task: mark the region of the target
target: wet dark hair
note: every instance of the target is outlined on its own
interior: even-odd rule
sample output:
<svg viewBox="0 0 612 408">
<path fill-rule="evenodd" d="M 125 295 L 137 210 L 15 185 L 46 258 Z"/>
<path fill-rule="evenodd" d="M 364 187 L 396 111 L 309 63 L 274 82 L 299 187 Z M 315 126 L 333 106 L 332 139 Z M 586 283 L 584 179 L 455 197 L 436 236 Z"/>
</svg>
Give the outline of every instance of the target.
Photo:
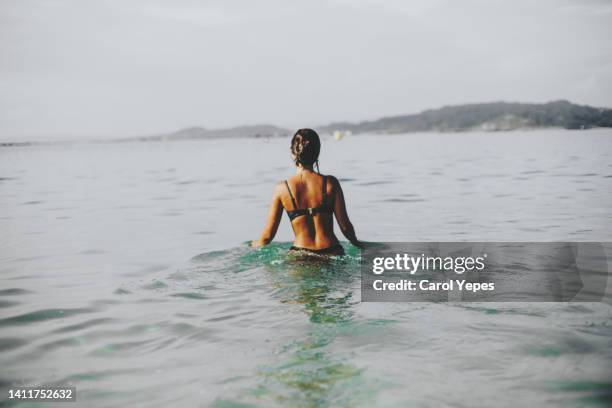
<svg viewBox="0 0 612 408">
<path fill-rule="evenodd" d="M 313 129 L 303 128 L 305 129 L 300 129 L 296 132 L 291 141 L 291 151 L 295 158 L 295 164 L 312 165 L 316 163 L 318 168 L 318 158 L 320 151 L 320 139 L 317 133 Z"/>
</svg>

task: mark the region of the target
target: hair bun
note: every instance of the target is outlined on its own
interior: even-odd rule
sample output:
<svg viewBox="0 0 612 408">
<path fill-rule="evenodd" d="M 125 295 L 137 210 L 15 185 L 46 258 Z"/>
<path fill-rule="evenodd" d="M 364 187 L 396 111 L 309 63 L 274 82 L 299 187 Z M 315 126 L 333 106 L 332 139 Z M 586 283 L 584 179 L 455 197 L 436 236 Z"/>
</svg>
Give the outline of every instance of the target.
<svg viewBox="0 0 612 408">
<path fill-rule="evenodd" d="M 320 141 L 319 137 L 315 131 L 311 129 L 299 129 L 293 137 L 291 144 L 291 151 L 295 157 L 296 163 L 298 163 L 310 165 L 317 161 L 320 149 Z"/>
</svg>

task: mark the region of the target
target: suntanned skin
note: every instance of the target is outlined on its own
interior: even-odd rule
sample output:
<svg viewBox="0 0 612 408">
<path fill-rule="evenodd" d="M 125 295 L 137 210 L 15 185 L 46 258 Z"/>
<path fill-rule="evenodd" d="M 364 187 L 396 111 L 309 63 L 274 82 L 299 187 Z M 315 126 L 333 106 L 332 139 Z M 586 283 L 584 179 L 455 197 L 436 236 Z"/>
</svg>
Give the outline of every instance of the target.
<svg viewBox="0 0 612 408">
<path fill-rule="evenodd" d="M 317 213 L 311 216 L 301 216 L 294 219 L 292 225 L 295 235 L 294 246 L 304 248 L 316 250 L 328 248 L 339 243 L 333 229 L 333 219 L 330 213 Z M 313 171 L 312 166 L 297 165 L 297 174 L 287 179 L 298 208 L 305 208 L 316 207 L 322 204 L 322 190 L 323 176 Z M 283 180 L 275 186 L 268 214 L 266 225 L 260 238 L 252 242 L 252 246 L 258 247 L 269 244 L 273 239 L 280 223 L 284 208 L 292 211 L 293 207 L 291 198 Z M 333 212 L 343 234 L 353 245 L 361 247 L 361 243 L 357 239 L 353 226 L 347 213 L 344 197 L 339 181 L 334 176 L 327 176 L 327 201 L 333 204 Z"/>
</svg>

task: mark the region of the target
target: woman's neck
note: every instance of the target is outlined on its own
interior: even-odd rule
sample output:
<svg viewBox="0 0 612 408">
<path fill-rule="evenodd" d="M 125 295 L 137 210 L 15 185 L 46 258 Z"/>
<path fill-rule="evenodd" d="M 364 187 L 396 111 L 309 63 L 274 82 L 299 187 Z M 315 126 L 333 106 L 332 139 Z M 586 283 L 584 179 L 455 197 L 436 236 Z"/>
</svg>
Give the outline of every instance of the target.
<svg viewBox="0 0 612 408">
<path fill-rule="evenodd" d="M 298 174 L 304 172 L 314 172 L 313 167 L 312 165 L 298 165 L 296 168 L 296 173 Z"/>
</svg>

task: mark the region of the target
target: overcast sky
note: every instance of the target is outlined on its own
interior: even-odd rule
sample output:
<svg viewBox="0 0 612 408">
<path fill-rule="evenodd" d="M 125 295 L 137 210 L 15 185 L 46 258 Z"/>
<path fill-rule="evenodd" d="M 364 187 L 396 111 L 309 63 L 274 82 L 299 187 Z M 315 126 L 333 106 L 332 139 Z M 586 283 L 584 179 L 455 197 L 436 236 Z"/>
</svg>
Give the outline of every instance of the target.
<svg viewBox="0 0 612 408">
<path fill-rule="evenodd" d="M 433 0 L 228 1 L 52 0 L 0 0 L 0 138 L 8 138 L 47 134 L 79 136 L 134 135 L 164 132 L 195 125 L 213 128 L 247 124 L 270 123 L 292 128 L 318 125 L 338 120 L 365 120 L 387 115 L 411 113 L 448 104 L 502 100 L 530 102 L 543 102 L 561 98 L 584 104 L 612 107 L 612 1 L 524 0 L 481 1 Z"/>
</svg>

